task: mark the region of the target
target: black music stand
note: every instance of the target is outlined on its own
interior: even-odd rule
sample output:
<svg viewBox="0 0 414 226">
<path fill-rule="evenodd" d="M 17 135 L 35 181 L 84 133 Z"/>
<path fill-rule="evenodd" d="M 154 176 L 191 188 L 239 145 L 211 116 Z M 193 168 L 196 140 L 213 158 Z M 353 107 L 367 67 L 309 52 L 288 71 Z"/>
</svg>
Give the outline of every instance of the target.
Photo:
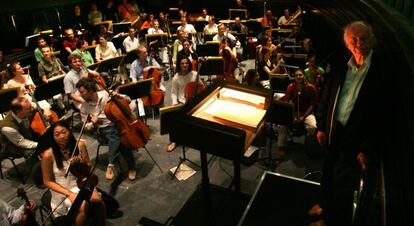
<svg viewBox="0 0 414 226">
<path fill-rule="evenodd" d="M 64 76 L 55 76 L 58 78 L 54 79 L 49 79 L 49 82 L 47 83 L 42 84 L 36 87 L 34 94 L 36 100 L 45 100 L 53 98 L 53 96 L 64 93 L 64 86 L 63 79 L 64 81 Z"/>
<path fill-rule="evenodd" d="M 197 20 L 193 22 L 195 30 L 198 32 L 203 32 L 204 28 L 208 23 L 208 21 L 201 20 Z"/>
<path fill-rule="evenodd" d="M 238 17 L 242 20 L 248 19 L 247 18 L 247 9 L 229 9 L 229 18 L 230 20 L 234 20 L 237 16 Z"/>
<path fill-rule="evenodd" d="M 129 27 L 131 27 L 131 22 L 122 22 L 120 23 L 114 23 L 112 24 L 113 34 L 116 35 L 120 33 L 127 33 L 129 31 Z"/>
<path fill-rule="evenodd" d="M 8 88 L 6 89 L 1 89 L 0 92 L 0 113 L 2 114 L 5 112 L 9 111 L 11 108 L 11 104 L 12 100 L 19 96 L 18 95 L 20 88 Z"/>
<path fill-rule="evenodd" d="M 159 34 L 145 34 L 145 40 L 148 49 L 151 47 L 159 48 L 162 47 L 167 46 L 168 42 L 168 34 L 166 33 L 161 33 Z"/>
<path fill-rule="evenodd" d="M 124 56 L 121 56 L 117 57 L 101 61 L 99 64 L 98 68 L 95 70 L 100 73 L 103 72 L 107 72 L 114 68 L 118 68 L 122 63 L 124 58 Z"/>
<path fill-rule="evenodd" d="M 294 105 L 291 103 L 283 101 L 278 100 L 274 100 L 272 104 L 267 115 L 266 121 L 271 123 L 272 124 L 281 125 L 285 126 L 290 127 L 293 125 L 294 117 Z M 258 161 L 256 162 L 264 161 L 267 166 L 271 169 L 275 169 L 278 161 L 280 160 L 272 157 L 272 142 L 274 134 L 274 133 L 270 131 L 270 128 L 268 132 L 269 132 L 268 136 L 269 140 L 268 151 L 268 156 L 264 158 L 256 160 Z"/>
<path fill-rule="evenodd" d="M 172 115 L 184 105 L 182 104 L 178 104 L 176 105 L 169 106 L 161 108 L 160 109 L 160 135 L 164 135 L 169 133 L 170 124 Z M 177 166 L 177 167 L 172 175 L 171 179 L 172 181 L 180 168 L 181 164 L 182 164 L 186 161 L 187 161 L 196 166 L 200 168 L 200 166 L 187 158 L 186 157 L 186 153 L 185 146 L 182 145 L 182 157 L 179 157 L 180 160 Z"/>
<path fill-rule="evenodd" d="M 219 50 L 220 48 L 220 44 L 217 42 L 209 42 L 211 43 L 201 44 L 197 45 L 197 47 L 196 52 L 199 57 L 208 56 L 220 56 Z"/>
<path fill-rule="evenodd" d="M 136 82 L 132 82 L 124 85 L 122 85 L 117 88 L 117 92 L 128 96 L 133 100 L 135 100 L 136 105 L 137 109 L 137 117 L 139 117 L 138 100 L 136 99 L 144 97 L 150 97 L 151 90 L 152 84 L 152 77 L 148 79 L 140 80 Z"/>
</svg>

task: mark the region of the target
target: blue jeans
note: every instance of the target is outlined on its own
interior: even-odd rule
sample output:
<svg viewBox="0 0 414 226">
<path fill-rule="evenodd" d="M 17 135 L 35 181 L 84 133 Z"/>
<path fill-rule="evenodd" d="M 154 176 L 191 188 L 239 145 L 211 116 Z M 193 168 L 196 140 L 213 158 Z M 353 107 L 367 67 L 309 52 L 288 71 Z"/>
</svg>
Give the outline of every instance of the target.
<svg viewBox="0 0 414 226">
<path fill-rule="evenodd" d="M 106 127 L 100 128 L 99 129 L 99 134 L 104 137 L 107 141 L 107 143 L 109 151 L 109 156 L 108 160 L 109 164 L 114 164 L 115 160 L 119 157 L 120 154 L 124 157 L 130 170 L 135 169 L 135 160 L 131 150 L 126 148 L 121 144 L 118 129 L 114 123 L 112 123 Z"/>
</svg>

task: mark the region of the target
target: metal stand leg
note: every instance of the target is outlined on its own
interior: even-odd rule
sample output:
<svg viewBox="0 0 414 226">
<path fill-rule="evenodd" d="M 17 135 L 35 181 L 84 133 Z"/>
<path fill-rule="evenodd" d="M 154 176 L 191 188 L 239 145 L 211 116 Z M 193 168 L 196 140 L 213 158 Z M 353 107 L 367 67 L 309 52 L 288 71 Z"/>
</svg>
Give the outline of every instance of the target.
<svg viewBox="0 0 414 226">
<path fill-rule="evenodd" d="M 150 157 L 154 163 L 159 169 L 162 174 L 163 172 L 163 171 L 159 165 L 152 156 L 146 147 L 145 146 L 143 147 L 144 149 Z"/>
<path fill-rule="evenodd" d="M 171 180 L 173 180 L 180 167 L 183 162 L 184 164 L 184 161 L 187 161 L 191 163 L 199 168 L 200 168 L 200 166 L 192 161 L 186 158 L 185 146 L 182 146 L 183 157 L 180 157 L 180 160 L 178 165 L 177 166 L 177 167 L 172 175 Z"/>
</svg>

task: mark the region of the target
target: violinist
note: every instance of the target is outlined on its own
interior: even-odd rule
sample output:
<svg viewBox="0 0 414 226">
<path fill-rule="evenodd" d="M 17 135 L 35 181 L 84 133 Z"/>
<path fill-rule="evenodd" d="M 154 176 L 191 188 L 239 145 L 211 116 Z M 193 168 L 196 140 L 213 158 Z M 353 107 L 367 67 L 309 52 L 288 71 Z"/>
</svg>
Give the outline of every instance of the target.
<svg viewBox="0 0 414 226">
<path fill-rule="evenodd" d="M 91 122 L 86 124 L 87 129 L 97 128 L 99 136 L 103 136 L 107 140 L 109 152 L 108 164 L 105 176 L 108 180 L 113 179 L 114 173 L 114 164 L 119 155 L 121 154 L 127 162 L 128 166 L 128 178 L 133 181 L 136 177 L 135 162 L 132 151 L 123 146 L 120 142 L 120 137 L 117 126 L 107 118 L 104 112 L 104 107 L 110 98 L 106 91 L 98 91 L 98 87 L 94 79 L 90 78 L 83 78 L 76 85 L 82 97 L 85 101 L 82 105 L 80 110 L 82 121 L 86 121 L 89 114 L 91 117 Z M 125 97 L 129 103 L 130 101 L 129 97 Z"/>
<path fill-rule="evenodd" d="M 91 74 L 98 77 L 99 73 L 96 72 L 88 69 L 83 66 L 83 62 L 81 58 L 81 56 L 72 54 L 73 55 L 69 55 L 68 59 L 68 63 L 69 63 L 72 69 L 68 72 L 64 78 L 64 86 L 65 92 L 74 103 L 75 107 L 79 109 L 81 104 L 86 101 L 80 96 L 80 95 L 76 87 L 76 83 L 81 79 L 87 77 Z"/>
<path fill-rule="evenodd" d="M 260 78 L 261 81 L 265 80 L 269 80 L 269 76 L 274 75 L 283 74 L 287 71 L 286 70 L 283 66 L 284 62 L 283 58 L 280 57 L 277 61 L 276 66 L 271 60 L 271 55 L 272 53 L 270 48 L 266 46 L 262 47 L 261 51 L 262 59 L 259 63 L 258 70 Z"/>
<path fill-rule="evenodd" d="M 66 170 L 75 162 L 81 162 L 87 165 L 91 165 L 85 142 L 79 139 L 79 145 L 75 148 L 77 141 L 69 129 L 69 126 L 58 120 L 46 134 L 51 142 L 51 147 L 43 152 L 43 156 L 41 163 L 44 185 L 51 190 L 52 197 L 51 200 L 51 206 L 55 217 L 64 216 L 67 214 L 77 196 L 77 194 L 80 190 L 77 185 L 76 177 L 71 172 L 65 178 Z M 95 225 L 106 225 L 106 220 L 105 205 L 98 192 L 94 190 L 88 202 L 83 201 L 80 206 L 71 208 L 77 208 L 75 219 L 67 219 L 74 222 L 78 226 L 84 225 L 86 220 L 92 220 Z M 71 158 L 73 152 L 79 156 Z"/>
<path fill-rule="evenodd" d="M 227 29 L 226 25 L 222 23 L 218 27 L 218 34 L 217 34 L 213 37 L 213 41 L 219 41 L 221 44 L 223 40 L 226 39 L 229 41 L 231 47 L 236 41 L 236 37 L 235 37 L 227 31 Z"/>
<path fill-rule="evenodd" d="M 37 210 L 37 206 L 34 200 L 30 200 L 29 203 L 30 205 L 25 204 L 21 205 L 18 209 L 16 209 L 4 201 L 0 199 L 0 212 L 3 218 L 3 224 L 6 226 L 32 225 L 27 222 L 27 217 L 29 213 L 33 213 L 34 215 L 36 208 Z M 35 225 L 38 222 L 34 222 Z"/>
<path fill-rule="evenodd" d="M 181 50 L 177 53 L 177 59 L 188 58 L 191 60 L 189 61 L 195 62 L 193 61 L 197 62 L 198 56 L 193 50 L 192 45 L 192 43 L 190 39 L 185 38 L 182 43 L 183 49 Z M 195 66 L 195 69 L 194 67 L 191 69 L 196 70 L 197 70 Z"/>
<path fill-rule="evenodd" d="M 160 66 L 159 63 L 153 58 L 149 57 L 147 49 L 144 45 L 140 45 L 137 49 L 137 53 L 138 57 L 131 65 L 130 74 L 130 79 L 134 82 L 143 79 L 144 75 L 144 70 L 148 70 L 150 68 L 158 68 L 159 70 Z"/>
<path fill-rule="evenodd" d="M 238 65 L 237 55 L 236 54 L 233 48 L 233 50 L 232 50 L 228 43 L 228 39 L 223 39 L 223 40 L 220 46 L 220 54 L 223 58 L 224 62 L 224 77 L 221 78 L 227 81 L 235 81 L 235 77 L 234 72 Z"/>
</svg>

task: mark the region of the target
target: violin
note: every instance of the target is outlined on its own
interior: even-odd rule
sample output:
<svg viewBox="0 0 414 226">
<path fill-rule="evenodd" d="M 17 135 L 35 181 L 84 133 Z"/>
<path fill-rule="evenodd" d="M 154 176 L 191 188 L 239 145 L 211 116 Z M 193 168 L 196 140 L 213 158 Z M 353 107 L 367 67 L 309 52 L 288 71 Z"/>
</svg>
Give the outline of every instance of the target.
<svg viewBox="0 0 414 226">
<path fill-rule="evenodd" d="M 132 115 L 131 110 L 127 101 L 119 96 L 115 95 L 111 92 L 110 95 L 111 100 L 106 104 L 104 108 L 104 112 L 108 119 L 116 123 L 119 130 L 119 134 L 121 139 L 121 144 L 125 147 L 131 149 L 136 149 L 144 146 L 148 142 L 150 135 L 149 129 L 142 120 L 136 118 Z"/>
<path fill-rule="evenodd" d="M 25 214 L 22 216 L 21 221 L 22 225 L 33 226 L 39 226 L 39 225 L 36 220 L 34 213 L 30 210 L 31 211 L 25 211 Z M 17 193 L 18 197 L 20 197 L 25 201 L 25 205 L 28 207 L 31 207 L 32 205 L 29 200 L 26 194 L 26 191 L 22 188 L 18 188 Z"/>
</svg>

